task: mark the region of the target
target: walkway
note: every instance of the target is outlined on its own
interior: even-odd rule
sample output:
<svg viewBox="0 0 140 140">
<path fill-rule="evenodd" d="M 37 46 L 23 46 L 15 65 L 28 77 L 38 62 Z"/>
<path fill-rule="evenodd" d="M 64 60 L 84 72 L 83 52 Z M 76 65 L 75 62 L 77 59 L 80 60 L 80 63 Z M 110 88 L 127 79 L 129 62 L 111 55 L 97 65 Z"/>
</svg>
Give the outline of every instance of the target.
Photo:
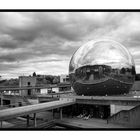
<svg viewBox="0 0 140 140">
<path fill-rule="evenodd" d="M 60 121 L 59 119 L 56 124 L 62 126 L 66 126 L 70 128 L 76 128 L 81 129 L 79 128 L 84 129 L 109 129 L 113 128 L 111 129 L 115 128 L 118 129 L 116 128 L 120 128 L 124 129 L 129 127 L 127 127 L 122 125 L 112 124 L 107 124 L 107 121 L 105 120 L 100 119 L 92 118 L 88 120 L 81 119 L 74 117 L 76 118 L 62 118 L 64 119 Z"/>
</svg>

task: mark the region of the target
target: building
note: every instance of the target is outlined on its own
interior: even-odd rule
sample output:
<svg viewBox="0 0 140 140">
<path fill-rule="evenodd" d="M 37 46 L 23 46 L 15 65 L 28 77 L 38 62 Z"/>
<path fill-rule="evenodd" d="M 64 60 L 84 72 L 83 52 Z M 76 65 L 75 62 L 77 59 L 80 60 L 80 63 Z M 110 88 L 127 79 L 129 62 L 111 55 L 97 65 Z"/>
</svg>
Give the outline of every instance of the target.
<svg viewBox="0 0 140 140">
<path fill-rule="evenodd" d="M 40 90 L 40 94 L 46 94 L 55 93 L 59 93 L 59 88 L 57 87 L 53 88 L 47 88 L 43 89 L 45 88 L 41 89 Z"/>
<path fill-rule="evenodd" d="M 33 86 L 31 87 L 36 86 L 36 81 L 37 83 L 36 77 L 28 76 L 20 76 L 19 79 L 19 87 L 26 87 L 30 86 L 28 87 Z M 26 96 L 29 96 L 34 95 L 37 91 L 34 89 L 29 89 L 27 90 L 20 90 L 19 94 L 20 92 L 20 95 Z"/>
<path fill-rule="evenodd" d="M 63 74 L 61 75 L 60 76 L 60 83 L 70 82 L 69 81 L 69 75 L 65 75 Z"/>
</svg>

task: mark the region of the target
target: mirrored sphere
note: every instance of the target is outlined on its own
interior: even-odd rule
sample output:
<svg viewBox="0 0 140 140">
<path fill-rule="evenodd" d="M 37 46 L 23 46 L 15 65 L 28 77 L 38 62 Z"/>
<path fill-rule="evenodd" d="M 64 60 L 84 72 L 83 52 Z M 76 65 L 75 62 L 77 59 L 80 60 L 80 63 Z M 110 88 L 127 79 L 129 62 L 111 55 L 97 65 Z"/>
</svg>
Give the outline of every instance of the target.
<svg viewBox="0 0 140 140">
<path fill-rule="evenodd" d="M 103 40 L 94 40 L 87 43 L 80 47 L 73 55 L 70 61 L 69 68 L 69 74 L 71 83 L 73 88 L 78 95 L 92 96 L 97 95 L 97 96 L 125 94 L 128 93 L 134 82 L 136 73 L 135 70 L 135 66 L 133 58 L 130 53 L 124 46 L 119 43 L 115 41 L 106 39 L 101 39 Z"/>
</svg>

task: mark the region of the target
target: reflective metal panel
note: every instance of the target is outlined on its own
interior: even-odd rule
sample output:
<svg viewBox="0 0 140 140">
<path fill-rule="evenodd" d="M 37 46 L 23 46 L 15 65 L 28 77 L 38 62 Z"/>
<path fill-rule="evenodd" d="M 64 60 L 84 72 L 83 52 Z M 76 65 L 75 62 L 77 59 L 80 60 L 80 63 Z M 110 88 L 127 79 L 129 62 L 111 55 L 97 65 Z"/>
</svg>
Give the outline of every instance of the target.
<svg viewBox="0 0 140 140">
<path fill-rule="evenodd" d="M 102 95 L 109 94 L 107 95 L 117 94 L 121 94 L 128 93 L 135 79 L 135 66 L 134 61 L 131 55 L 127 49 L 124 46 L 117 42 L 112 40 L 103 39 L 103 40 L 90 41 L 78 49 L 72 57 L 69 66 L 69 72 L 71 83 L 73 87 L 77 94 L 82 95 Z"/>
</svg>

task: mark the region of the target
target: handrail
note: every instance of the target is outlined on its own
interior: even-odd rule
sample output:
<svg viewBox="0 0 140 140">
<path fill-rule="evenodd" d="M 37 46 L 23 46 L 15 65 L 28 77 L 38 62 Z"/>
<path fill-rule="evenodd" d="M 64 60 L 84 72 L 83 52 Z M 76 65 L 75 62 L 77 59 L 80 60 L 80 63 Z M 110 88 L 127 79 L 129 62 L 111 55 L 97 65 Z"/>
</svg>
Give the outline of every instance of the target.
<svg viewBox="0 0 140 140">
<path fill-rule="evenodd" d="M 75 104 L 75 101 L 73 100 L 60 100 L 62 101 L 58 100 L 60 101 L 54 101 L 50 102 L 31 105 L 19 107 L 6 109 L 4 110 L 0 110 L 0 121 L 6 120 L 12 118 L 18 117 L 19 116 L 31 114 L 40 112 L 49 110 L 62 107 L 70 105 Z"/>
</svg>

